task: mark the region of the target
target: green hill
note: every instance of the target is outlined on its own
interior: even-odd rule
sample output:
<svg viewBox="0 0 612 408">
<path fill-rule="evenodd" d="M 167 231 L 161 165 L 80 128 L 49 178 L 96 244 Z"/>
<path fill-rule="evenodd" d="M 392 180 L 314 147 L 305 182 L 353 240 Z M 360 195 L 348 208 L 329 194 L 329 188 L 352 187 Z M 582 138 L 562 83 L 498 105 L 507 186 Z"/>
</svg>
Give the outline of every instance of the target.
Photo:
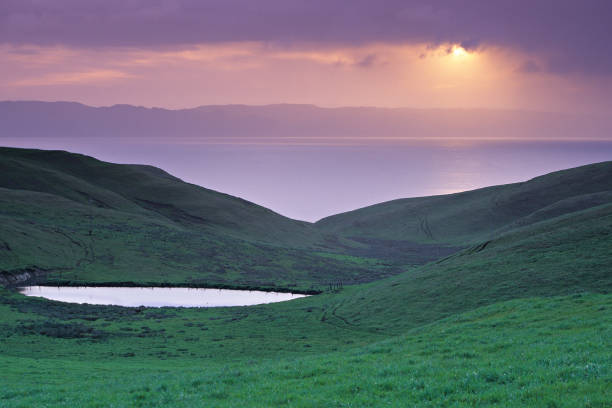
<svg viewBox="0 0 612 408">
<path fill-rule="evenodd" d="M 322 219 L 315 224 L 320 230 L 341 234 L 348 237 L 366 237 L 374 239 L 408 240 L 426 243 L 446 243 L 463 245 L 490 239 L 500 232 L 556 216 L 609 202 L 612 192 L 612 162 L 604 162 L 547 174 L 522 183 L 497 186 L 448 195 L 394 200 Z"/>
<path fill-rule="evenodd" d="M 8 189 L 25 190 L 53 194 L 78 203 L 135 214 L 153 216 L 161 220 L 169 221 L 179 226 L 214 229 L 239 237 L 263 242 L 299 244 L 314 242 L 316 234 L 307 223 L 289 219 L 270 210 L 242 199 L 184 182 L 158 168 L 142 165 L 122 165 L 103 162 L 87 156 L 60 151 L 51 151 L 5 148 L 0 148 L 0 186 Z"/>
<path fill-rule="evenodd" d="M 540 296 L 554 296 L 585 292 L 612 293 L 612 202 L 518 228 L 439 261 L 409 271 L 394 277 L 365 285 L 362 290 L 346 297 L 335 307 L 329 318 L 341 325 L 355 326 L 367 330 L 399 333 L 409 328 L 429 323 L 445 317 L 483 306 L 510 299 Z"/>
</svg>

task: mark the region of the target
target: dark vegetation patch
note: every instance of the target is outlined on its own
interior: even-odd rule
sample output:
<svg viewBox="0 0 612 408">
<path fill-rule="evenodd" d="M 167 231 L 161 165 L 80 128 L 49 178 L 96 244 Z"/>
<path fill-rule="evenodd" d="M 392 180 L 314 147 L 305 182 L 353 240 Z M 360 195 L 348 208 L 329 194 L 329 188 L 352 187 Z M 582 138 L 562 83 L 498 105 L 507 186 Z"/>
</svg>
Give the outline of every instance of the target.
<svg viewBox="0 0 612 408">
<path fill-rule="evenodd" d="M 50 271 L 39 268 L 33 267 L 29 267 L 6 271 L 0 271 L 0 286 L 13 287 L 20 285 L 27 285 L 36 283 L 42 281 L 48 273 Z"/>
<path fill-rule="evenodd" d="M 163 319 L 175 317 L 175 313 L 168 309 L 163 308 L 155 309 L 149 309 L 142 307 L 132 308 L 113 306 L 77 304 L 30 298 L 14 295 L 0 296 L 0 303 L 8 305 L 22 313 L 27 313 L 51 319 L 96 321 L 100 319 L 110 321 L 127 321 L 151 319 Z"/>
<path fill-rule="evenodd" d="M 69 339 L 86 338 L 94 340 L 102 340 L 108 337 L 110 333 L 91 327 L 79 322 L 73 322 L 69 323 L 57 321 L 19 321 L 16 327 L 17 333 L 25 335 L 41 335 L 54 338 Z"/>
<path fill-rule="evenodd" d="M 399 264 L 404 264 L 421 265 L 450 255 L 459 251 L 465 247 L 458 246 L 451 246 L 435 244 L 425 244 L 401 240 L 393 240 L 364 237 L 356 237 L 352 236 L 351 240 L 367 245 L 367 248 L 346 248 L 347 252 L 354 256 L 366 257 L 382 259 Z"/>
<path fill-rule="evenodd" d="M 204 225 L 213 223 L 209 220 L 192 214 L 173 205 L 142 199 L 136 199 L 135 201 L 145 208 L 153 211 L 159 213 L 159 214 L 172 220 L 191 227 L 194 224 L 200 224 Z"/>
<path fill-rule="evenodd" d="M 108 209 L 112 208 L 111 206 L 91 195 L 85 192 L 77 190 L 75 190 L 75 192 L 81 195 L 85 201 L 100 208 L 104 208 Z"/>
</svg>

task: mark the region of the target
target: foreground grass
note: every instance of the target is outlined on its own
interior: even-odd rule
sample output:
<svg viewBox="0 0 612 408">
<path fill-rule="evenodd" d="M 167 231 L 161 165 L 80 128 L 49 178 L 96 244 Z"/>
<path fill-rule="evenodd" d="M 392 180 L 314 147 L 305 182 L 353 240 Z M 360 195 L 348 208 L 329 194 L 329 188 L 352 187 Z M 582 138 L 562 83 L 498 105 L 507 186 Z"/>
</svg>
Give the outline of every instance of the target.
<svg viewBox="0 0 612 408">
<path fill-rule="evenodd" d="M 92 359 L 53 356 L 54 347 L 49 347 L 47 358 L 20 357 L 1 355 L 3 370 L 0 405 L 9 407 L 42 406 L 278 406 L 306 407 L 327 406 L 416 406 L 585 407 L 608 407 L 612 402 L 612 354 L 612 295 L 585 295 L 523 299 L 496 304 L 412 330 L 403 335 L 366 345 L 307 357 L 259 358 L 246 352 L 242 359 L 226 361 L 222 356 L 208 360 L 177 358 L 168 360 L 150 359 Z"/>
<path fill-rule="evenodd" d="M 27 297 L 0 290 L 0 359 L 3 369 L 1 406 L 61 405 L 76 406 L 411 406 L 609 406 L 612 284 L 609 260 L 611 256 L 612 205 L 604 205 L 516 229 L 490 242 L 392 278 L 288 302 L 250 307 L 203 309 L 143 309 L 65 304 Z"/>
</svg>

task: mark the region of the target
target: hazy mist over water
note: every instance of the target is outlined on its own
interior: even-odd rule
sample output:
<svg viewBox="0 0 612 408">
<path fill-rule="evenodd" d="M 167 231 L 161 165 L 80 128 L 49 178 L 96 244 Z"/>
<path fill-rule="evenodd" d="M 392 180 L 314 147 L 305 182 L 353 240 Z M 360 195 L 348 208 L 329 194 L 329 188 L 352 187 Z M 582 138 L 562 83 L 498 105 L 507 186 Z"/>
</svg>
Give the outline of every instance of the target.
<svg viewBox="0 0 612 408">
<path fill-rule="evenodd" d="M 612 159 L 612 142 L 586 142 L 465 141 L 457 140 L 424 142 L 414 141 L 397 143 L 356 145 L 209 144 L 187 143 L 145 143 L 141 140 L 130 141 L 91 139 L 18 139 L 0 138 L 0 145 L 7 146 L 65 150 L 90 155 L 102 160 L 119 163 L 149 164 L 161 168 L 185 181 L 243 198 L 295 219 L 315 221 L 326 216 L 393 199 L 451 193 L 494 185 L 523 181 L 549 172 Z"/>
</svg>

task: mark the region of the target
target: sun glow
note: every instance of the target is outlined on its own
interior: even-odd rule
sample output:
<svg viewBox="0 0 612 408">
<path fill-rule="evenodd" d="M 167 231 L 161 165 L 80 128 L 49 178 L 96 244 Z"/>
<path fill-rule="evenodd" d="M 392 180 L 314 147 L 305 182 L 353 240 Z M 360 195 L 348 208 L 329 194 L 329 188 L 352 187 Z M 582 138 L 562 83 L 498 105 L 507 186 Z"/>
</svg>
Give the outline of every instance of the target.
<svg viewBox="0 0 612 408">
<path fill-rule="evenodd" d="M 468 54 L 466 50 L 463 47 L 455 45 L 452 49 L 452 55 L 456 57 L 460 57 L 465 56 Z"/>
</svg>

